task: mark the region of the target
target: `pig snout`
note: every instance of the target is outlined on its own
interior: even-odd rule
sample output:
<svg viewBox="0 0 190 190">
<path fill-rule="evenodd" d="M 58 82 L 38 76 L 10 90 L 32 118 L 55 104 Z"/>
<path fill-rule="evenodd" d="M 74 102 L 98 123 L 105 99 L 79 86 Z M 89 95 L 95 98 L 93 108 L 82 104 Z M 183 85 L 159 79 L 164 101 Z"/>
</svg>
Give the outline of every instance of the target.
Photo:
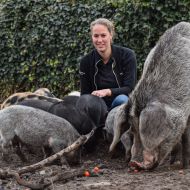
<svg viewBox="0 0 190 190">
<path fill-rule="evenodd" d="M 153 151 L 145 151 L 144 149 L 143 154 L 143 160 L 144 158 L 143 164 L 143 168 L 148 170 L 153 169 L 158 166 L 158 156 L 157 152 Z"/>
<path fill-rule="evenodd" d="M 129 166 L 131 170 L 139 170 L 137 171 L 144 170 L 151 170 L 158 166 L 159 162 L 158 164 L 158 156 L 157 152 L 153 151 L 145 151 L 144 149 L 143 154 L 143 162 L 140 162 L 135 160 L 131 160 L 129 164 Z"/>
</svg>

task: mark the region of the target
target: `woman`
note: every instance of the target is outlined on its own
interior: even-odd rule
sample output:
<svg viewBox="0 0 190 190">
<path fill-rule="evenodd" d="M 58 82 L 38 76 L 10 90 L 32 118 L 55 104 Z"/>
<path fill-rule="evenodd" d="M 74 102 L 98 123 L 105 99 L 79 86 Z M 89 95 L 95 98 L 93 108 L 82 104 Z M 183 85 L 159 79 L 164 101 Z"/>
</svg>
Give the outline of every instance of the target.
<svg viewBox="0 0 190 190">
<path fill-rule="evenodd" d="M 102 97 L 108 107 L 108 110 L 119 105 L 128 101 L 128 95 L 133 89 L 135 85 L 136 81 L 136 58 L 134 53 L 131 49 L 114 45 L 112 44 L 114 35 L 114 27 L 112 22 L 107 19 L 103 18 L 99 18 L 91 23 L 90 27 L 91 31 L 92 42 L 95 48 L 95 49 L 83 57 L 80 64 L 80 73 L 81 95 L 86 94 L 91 94 L 97 96 Z"/>
</svg>

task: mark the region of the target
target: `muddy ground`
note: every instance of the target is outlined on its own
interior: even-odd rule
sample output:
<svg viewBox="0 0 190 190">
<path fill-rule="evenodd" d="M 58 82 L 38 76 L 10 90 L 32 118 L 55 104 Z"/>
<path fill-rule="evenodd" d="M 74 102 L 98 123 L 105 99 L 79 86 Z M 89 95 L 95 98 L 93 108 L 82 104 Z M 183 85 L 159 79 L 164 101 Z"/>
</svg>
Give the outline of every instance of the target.
<svg viewBox="0 0 190 190">
<path fill-rule="evenodd" d="M 35 184 L 42 181 L 42 179 L 46 179 L 56 175 L 57 173 L 62 172 L 63 177 L 65 172 L 73 173 L 83 168 L 92 172 L 94 167 L 98 166 L 100 169 L 98 173 L 96 174 L 93 172 L 90 177 L 87 177 L 79 175 L 79 177 L 74 177 L 68 180 L 63 180 L 54 182 L 49 186 L 43 189 L 56 190 L 68 190 L 72 189 L 77 190 L 77 189 L 84 190 L 92 189 L 105 190 L 149 190 L 186 190 L 190 189 L 190 170 L 180 170 L 180 166 L 179 162 L 178 162 L 171 166 L 169 164 L 167 161 L 161 166 L 150 172 L 129 173 L 127 165 L 124 160 L 124 156 L 122 153 L 118 158 L 111 159 L 107 152 L 108 152 L 108 144 L 102 141 L 100 142 L 96 151 L 90 154 L 82 155 L 81 164 L 77 166 L 72 166 L 70 170 L 65 169 L 55 163 L 34 172 L 29 172 L 22 175 L 22 179 L 24 179 Z M 30 154 L 27 154 L 28 162 L 24 164 L 20 161 L 16 154 L 10 153 L 5 162 L 0 156 L 0 168 L 5 170 L 6 169 L 15 169 L 38 162 L 42 159 L 42 155 L 38 156 Z M 24 187 L 19 185 L 14 178 L 0 179 L 0 190 L 5 190 L 9 189 L 14 190 L 28 190 L 31 188 Z"/>
</svg>

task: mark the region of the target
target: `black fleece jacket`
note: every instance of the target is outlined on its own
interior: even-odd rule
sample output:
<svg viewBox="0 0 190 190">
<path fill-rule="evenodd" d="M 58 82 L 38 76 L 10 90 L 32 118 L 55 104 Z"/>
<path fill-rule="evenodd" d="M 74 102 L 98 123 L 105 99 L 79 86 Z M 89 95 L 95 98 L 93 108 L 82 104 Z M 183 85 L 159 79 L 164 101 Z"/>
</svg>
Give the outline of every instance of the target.
<svg viewBox="0 0 190 190">
<path fill-rule="evenodd" d="M 136 83 L 136 80 L 137 66 L 135 53 L 131 49 L 119 46 L 113 45 L 112 46 L 112 57 L 111 55 L 112 63 L 112 70 L 116 79 L 118 86 L 117 88 L 111 88 L 112 96 L 111 98 L 113 99 L 118 95 L 122 94 L 129 95 L 129 93 L 133 90 Z M 99 70 L 98 64 L 103 61 L 101 57 L 98 53 L 96 49 L 94 49 L 89 53 L 82 58 L 80 64 L 80 69 L 79 73 L 80 75 L 81 95 L 86 94 L 90 94 L 95 90 L 101 90 L 97 88 L 97 78 L 98 68 Z"/>
</svg>

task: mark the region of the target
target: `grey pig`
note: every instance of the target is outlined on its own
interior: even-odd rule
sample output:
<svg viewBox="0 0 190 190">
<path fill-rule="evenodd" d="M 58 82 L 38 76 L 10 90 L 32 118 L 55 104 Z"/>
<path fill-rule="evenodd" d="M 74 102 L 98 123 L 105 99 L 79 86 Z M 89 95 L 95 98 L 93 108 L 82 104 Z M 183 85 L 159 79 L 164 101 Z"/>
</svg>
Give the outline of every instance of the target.
<svg viewBox="0 0 190 190">
<path fill-rule="evenodd" d="M 142 75 L 134 90 L 130 95 L 128 105 L 126 109 L 126 116 L 129 120 L 134 139 L 131 151 L 132 155 L 130 166 L 143 169 L 152 169 L 162 163 L 180 141 L 182 141 L 182 158 L 183 168 L 189 168 L 190 154 L 190 122 L 189 118 L 190 114 L 190 39 L 190 23 L 186 22 L 181 22 L 169 29 L 162 35 L 154 48 L 150 52 L 145 62 Z"/>
<path fill-rule="evenodd" d="M 10 144 L 15 138 L 24 144 L 28 145 L 34 148 L 50 148 L 54 154 L 55 153 L 67 147 L 79 138 L 79 134 L 69 122 L 62 118 L 46 112 L 35 108 L 17 105 L 14 105 L 0 110 L 0 143 L 3 149 L 10 145 Z M 79 151 L 78 150 L 69 153 L 66 158 L 69 163 L 73 163 L 78 162 L 80 158 L 79 155 Z M 67 161 L 64 158 L 62 159 Z"/>
<path fill-rule="evenodd" d="M 121 141 L 125 149 L 125 160 L 128 162 L 131 156 L 132 137 L 130 131 L 130 130 L 127 130 L 123 135 L 122 133 L 121 138 L 119 138 L 121 129 L 123 129 L 123 125 L 128 125 L 128 129 L 129 129 L 129 126 L 127 122 L 127 118 L 125 116 L 125 108 L 127 105 L 128 104 L 123 104 L 114 108 L 109 112 L 107 117 L 106 120 L 104 129 L 106 132 L 106 137 L 109 142 L 111 138 L 113 138 L 112 142 L 110 146 L 109 151 L 112 154 L 114 154 L 115 149 L 118 142 Z"/>
</svg>

